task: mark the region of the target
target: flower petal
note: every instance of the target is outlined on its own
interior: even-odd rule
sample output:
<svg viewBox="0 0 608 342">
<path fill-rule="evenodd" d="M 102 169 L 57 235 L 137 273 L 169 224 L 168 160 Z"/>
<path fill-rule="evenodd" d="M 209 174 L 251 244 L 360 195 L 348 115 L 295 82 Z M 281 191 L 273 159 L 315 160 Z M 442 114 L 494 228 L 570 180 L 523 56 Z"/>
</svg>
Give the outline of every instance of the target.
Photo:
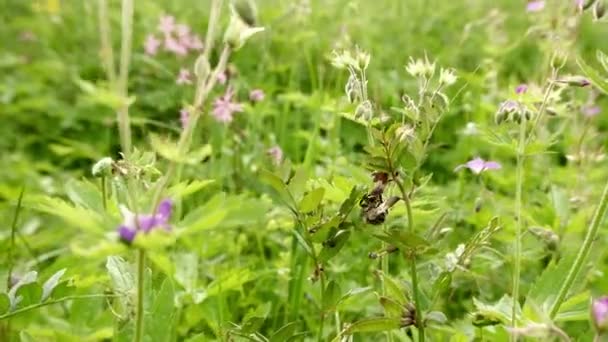
<svg viewBox="0 0 608 342">
<path fill-rule="evenodd" d="M 136 230 L 126 226 L 122 225 L 117 229 L 117 231 L 121 240 L 125 242 L 130 243 L 134 240 L 135 237 L 137 232 Z"/>
<path fill-rule="evenodd" d="M 478 174 L 482 172 L 484 170 L 485 166 L 485 161 L 478 157 L 470 161 L 465 164 L 467 168 L 469 168 L 473 173 Z"/>
</svg>

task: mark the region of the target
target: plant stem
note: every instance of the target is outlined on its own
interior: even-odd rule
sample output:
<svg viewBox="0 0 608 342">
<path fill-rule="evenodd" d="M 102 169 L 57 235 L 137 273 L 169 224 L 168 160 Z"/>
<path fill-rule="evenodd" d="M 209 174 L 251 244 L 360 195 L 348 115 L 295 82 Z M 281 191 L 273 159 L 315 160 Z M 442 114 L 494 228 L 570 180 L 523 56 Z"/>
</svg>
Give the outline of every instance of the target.
<svg viewBox="0 0 608 342">
<path fill-rule="evenodd" d="M 18 309 L 2 315 L 0 315 L 0 321 L 7 319 L 12 317 L 38 308 L 71 300 L 82 299 L 97 298 L 101 298 L 116 297 L 116 295 L 93 294 L 91 295 L 80 295 L 68 296 L 54 300 L 47 301 L 38 303 Z"/>
<path fill-rule="evenodd" d="M 103 176 L 101 178 L 101 187 L 102 203 L 104 211 L 107 210 L 107 191 L 106 187 L 107 187 L 106 183 L 106 178 L 107 177 Z"/>
<path fill-rule="evenodd" d="M 134 342 L 139 342 L 143 341 L 144 331 L 144 293 L 145 285 L 144 287 L 145 275 L 145 249 L 137 249 L 137 291 L 136 314 Z"/>
<path fill-rule="evenodd" d="M 551 308 L 549 317 L 553 319 L 557 314 L 561 305 L 578 275 L 590 252 L 593 244 L 597 237 L 601 223 L 606 213 L 608 206 L 608 181 L 604 189 L 597 208 L 595 212 L 592 220 L 588 228 L 586 236 L 571 268 L 570 268 L 566 277 Z"/>
<path fill-rule="evenodd" d="M 111 42 L 111 30 L 109 22 L 108 7 L 106 0 L 98 0 L 99 29 L 101 49 L 100 53 L 110 86 L 115 88 L 116 82 L 116 73 L 113 50 Z"/>
<path fill-rule="evenodd" d="M 516 197 L 515 201 L 516 217 L 516 227 L 514 247 L 515 252 L 514 259 L 513 284 L 513 299 L 511 323 L 513 328 L 517 328 L 517 311 L 519 300 L 520 272 L 521 272 L 521 256 L 522 252 L 521 239 L 523 228 L 523 217 L 522 213 L 523 209 L 522 191 L 523 185 L 524 165 L 526 141 L 526 123 L 525 116 L 522 115 L 522 118 L 519 125 L 519 139 L 517 153 L 516 178 Z M 515 335 L 512 335 L 512 340 L 516 340 Z"/>
<path fill-rule="evenodd" d="M 324 304 L 325 281 L 324 271 L 320 271 L 320 281 L 321 289 L 320 293 L 321 309 L 321 314 L 318 333 L 317 338 L 318 341 L 321 342 L 323 341 L 323 334 L 325 317 Z M 319 267 L 319 263 L 318 265 L 315 260 L 316 266 L 318 269 Z"/>
<path fill-rule="evenodd" d="M 121 14 L 121 47 L 120 54 L 119 77 L 116 85 L 118 92 L 122 97 L 122 101 L 127 101 L 128 91 L 128 73 L 131 54 L 132 42 L 133 0 L 123 0 Z M 131 134 L 130 121 L 128 109 L 128 104 L 124 103 L 118 111 L 118 116 L 119 132 L 122 151 L 127 159 L 130 155 L 131 151 Z"/>
<path fill-rule="evenodd" d="M 418 329 L 418 338 L 419 342 L 424 342 L 425 340 L 424 325 L 424 321 L 420 303 L 420 299 L 418 285 L 417 269 L 416 260 L 416 256 L 412 254 L 410 265 L 412 281 L 412 285 L 415 305 L 416 311 L 415 320 L 416 326 Z"/>
</svg>

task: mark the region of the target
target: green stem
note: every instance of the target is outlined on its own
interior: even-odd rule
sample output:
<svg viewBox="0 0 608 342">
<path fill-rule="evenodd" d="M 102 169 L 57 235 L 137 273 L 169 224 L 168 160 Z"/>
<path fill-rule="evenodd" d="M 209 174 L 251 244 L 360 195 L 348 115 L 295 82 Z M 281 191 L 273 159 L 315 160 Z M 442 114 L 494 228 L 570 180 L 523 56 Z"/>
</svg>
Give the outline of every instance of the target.
<svg viewBox="0 0 608 342">
<path fill-rule="evenodd" d="M 144 293 L 145 285 L 144 287 L 145 275 L 145 250 L 141 249 L 137 249 L 137 291 L 136 314 L 134 342 L 139 342 L 143 341 L 144 331 Z"/>
<path fill-rule="evenodd" d="M 321 314 L 318 333 L 317 338 L 318 341 L 321 342 L 323 341 L 323 334 L 325 317 L 324 304 L 325 281 L 324 271 L 320 271 L 320 281 L 321 289 L 320 293 L 321 311 L 320 315 Z M 319 268 L 319 263 L 318 265 L 315 260 L 316 267 Z"/>
<path fill-rule="evenodd" d="M 550 318 L 553 319 L 557 314 L 561 305 L 578 275 L 583 265 L 586 261 L 589 255 L 592 246 L 597 237 L 601 223 L 606 213 L 608 206 L 608 181 L 604 189 L 597 208 L 595 212 L 592 220 L 588 228 L 587 233 L 573 264 L 569 270 L 566 277 L 550 310 Z"/>
<path fill-rule="evenodd" d="M 121 49 L 120 54 L 119 77 L 117 83 L 117 90 L 125 102 L 128 95 L 127 85 L 128 87 L 128 73 L 131 54 L 132 40 L 133 0 L 122 0 L 121 23 Z M 119 132 L 122 151 L 128 160 L 131 152 L 131 131 L 128 104 L 124 103 L 118 111 L 118 116 Z"/>
<path fill-rule="evenodd" d="M 116 85 L 116 69 L 115 67 L 113 49 L 111 43 L 111 32 L 109 20 L 107 0 L 98 0 L 98 7 L 99 31 L 100 37 L 101 49 L 100 53 L 110 86 L 114 88 Z"/>
<path fill-rule="evenodd" d="M 100 298 L 117 297 L 117 295 L 93 294 L 91 295 L 80 295 L 68 296 L 54 300 L 51 300 L 35 304 L 18 309 L 2 315 L 0 315 L 0 321 L 7 319 L 12 317 L 38 308 L 71 300 L 82 299 L 96 298 Z"/>
<path fill-rule="evenodd" d="M 416 256 L 412 254 L 410 264 L 411 270 L 412 284 L 413 290 L 414 302 L 416 310 L 415 320 L 416 326 L 418 329 L 418 338 L 419 342 L 424 342 L 425 340 L 424 325 L 424 321 L 420 303 L 420 298 L 418 285 L 418 281 L 416 260 Z"/>
<path fill-rule="evenodd" d="M 387 253 L 381 257 L 381 266 L 382 274 L 387 277 L 390 273 L 389 266 L 389 254 Z M 386 283 L 384 280 L 382 283 L 382 294 L 383 296 L 387 296 L 387 288 Z M 387 332 L 387 340 L 390 342 L 394 341 L 393 340 L 393 335 L 391 330 L 390 330 L 388 331 Z M 387 243 L 383 242 L 382 243 L 382 251 L 386 251 L 389 245 Z M 384 225 L 383 230 L 387 233 L 388 229 L 386 225 Z"/>
<path fill-rule="evenodd" d="M 513 286 L 513 299 L 511 323 L 513 328 L 517 328 L 517 311 L 519 300 L 519 293 L 521 266 L 521 256 L 522 252 L 521 239 L 523 228 L 523 217 L 522 213 L 523 209 L 522 191 L 523 185 L 524 166 L 526 139 L 526 121 L 523 115 L 519 127 L 519 140 L 517 152 L 516 181 L 516 201 L 515 205 L 516 209 L 516 235 L 514 245 L 515 254 L 514 257 Z M 512 340 L 516 340 L 515 335 L 512 335 Z"/>
<path fill-rule="evenodd" d="M 107 191 L 106 186 L 107 188 L 106 181 L 106 177 L 104 176 L 102 176 L 100 182 L 101 180 L 101 187 L 102 203 L 104 211 L 108 210 L 107 209 Z"/>
</svg>

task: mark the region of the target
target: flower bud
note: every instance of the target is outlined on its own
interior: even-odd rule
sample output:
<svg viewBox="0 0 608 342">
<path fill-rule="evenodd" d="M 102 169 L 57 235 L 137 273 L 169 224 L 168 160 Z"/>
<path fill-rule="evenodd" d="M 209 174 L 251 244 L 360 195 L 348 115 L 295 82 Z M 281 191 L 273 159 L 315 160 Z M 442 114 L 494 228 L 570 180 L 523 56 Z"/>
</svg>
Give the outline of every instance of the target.
<svg viewBox="0 0 608 342">
<path fill-rule="evenodd" d="M 92 168 L 92 175 L 95 177 L 100 177 L 109 176 L 112 174 L 112 170 L 114 161 L 110 157 L 106 157 L 101 159 L 94 164 Z"/>
<path fill-rule="evenodd" d="M 209 74 L 210 72 L 210 65 L 205 55 L 201 54 L 197 59 L 194 66 L 194 72 L 199 81 L 201 80 L 205 80 Z"/>
<path fill-rule="evenodd" d="M 599 20 L 599 19 L 603 18 L 606 12 L 606 1 L 604 0 L 597 0 L 593 8 L 593 16 L 595 20 Z"/>
<path fill-rule="evenodd" d="M 598 334 L 601 334 L 608 331 L 608 296 L 604 296 L 594 300 L 593 299 L 591 311 L 592 309 L 591 315 L 592 321 L 595 327 Z"/>
<path fill-rule="evenodd" d="M 590 85 L 591 84 L 589 80 L 582 76 L 577 75 L 573 76 L 569 76 L 556 81 L 570 86 L 579 87 L 585 87 Z"/>
<path fill-rule="evenodd" d="M 567 54 L 564 51 L 560 50 L 556 50 L 552 55 L 550 64 L 551 66 L 554 70 L 558 70 L 562 68 L 566 63 L 568 58 Z"/>
<path fill-rule="evenodd" d="M 373 114 L 373 110 L 370 100 L 365 100 L 367 101 L 362 102 L 356 107 L 355 112 L 355 118 L 362 118 L 365 120 L 369 120 L 372 118 Z"/>
<path fill-rule="evenodd" d="M 370 54 L 364 51 L 357 48 L 356 55 L 355 57 L 357 62 L 357 65 L 360 70 L 366 70 L 369 64 L 371 58 Z"/>
<path fill-rule="evenodd" d="M 265 29 L 262 27 L 255 27 L 248 25 L 238 13 L 234 6 L 231 6 L 231 13 L 230 21 L 224 35 L 224 42 L 228 44 L 233 50 L 238 50 L 245 44 L 248 39 L 256 33 L 263 31 Z"/>
<path fill-rule="evenodd" d="M 249 26 L 255 26 L 257 22 L 257 6 L 253 0 L 236 0 L 232 2 L 236 12 L 243 21 Z"/>
</svg>

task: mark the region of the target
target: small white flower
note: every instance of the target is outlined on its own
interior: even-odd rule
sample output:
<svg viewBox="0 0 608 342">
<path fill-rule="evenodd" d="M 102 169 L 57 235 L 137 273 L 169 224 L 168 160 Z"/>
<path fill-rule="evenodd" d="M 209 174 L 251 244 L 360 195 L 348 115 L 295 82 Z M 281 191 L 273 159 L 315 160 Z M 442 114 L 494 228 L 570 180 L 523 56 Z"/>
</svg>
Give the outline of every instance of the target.
<svg viewBox="0 0 608 342">
<path fill-rule="evenodd" d="M 457 77 L 452 69 L 447 69 L 441 68 L 439 80 L 440 84 L 448 86 L 452 85 L 456 82 L 457 78 Z"/>
</svg>

